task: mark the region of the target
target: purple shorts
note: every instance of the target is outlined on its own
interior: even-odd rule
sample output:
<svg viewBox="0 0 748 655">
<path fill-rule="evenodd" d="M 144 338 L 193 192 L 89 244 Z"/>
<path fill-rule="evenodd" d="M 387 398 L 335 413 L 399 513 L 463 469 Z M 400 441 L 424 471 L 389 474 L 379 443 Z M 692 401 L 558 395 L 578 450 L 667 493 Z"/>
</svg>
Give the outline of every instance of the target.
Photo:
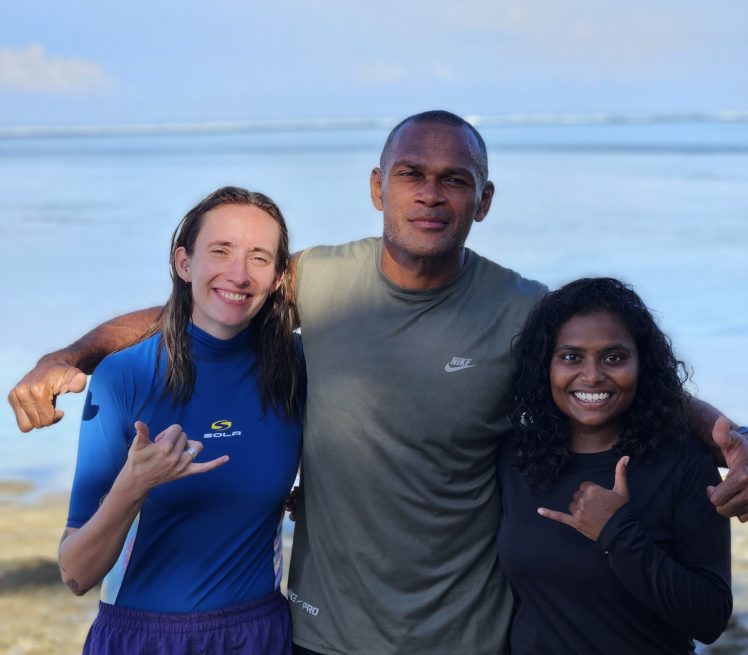
<svg viewBox="0 0 748 655">
<path fill-rule="evenodd" d="M 286 599 L 279 591 L 250 603 L 212 611 L 183 614 L 169 614 L 139 610 L 100 603 L 99 612 L 90 630 L 83 649 L 84 655 L 292 655 L 290 614 Z"/>
</svg>

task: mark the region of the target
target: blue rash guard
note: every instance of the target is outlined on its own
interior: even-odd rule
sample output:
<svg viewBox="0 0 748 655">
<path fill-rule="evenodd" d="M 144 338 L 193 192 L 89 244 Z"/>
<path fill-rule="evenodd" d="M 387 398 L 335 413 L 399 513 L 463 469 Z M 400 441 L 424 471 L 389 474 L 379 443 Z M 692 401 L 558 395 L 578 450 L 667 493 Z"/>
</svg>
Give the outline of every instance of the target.
<svg viewBox="0 0 748 655">
<path fill-rule="evenodd" d="M 282 569 L 280 532 L 284 501 L 296 476 L 301 444 L 301 426 L 299 420 L 279 417 L 270 406 L 262 416 L 256 355 L 249 346 L 249 328 L 230 340 L 218 340 L 191 324 L 189 329 L 196 380 L 193 396 L 186 404 L 173 405 L 170 397 L 163 397 L 164 354 L 156 375 L 157 335 L 106 358 L 92 377 L 81 423 L 77 463 L 67 525 L 78 529 L 92 517 L 123 466 L 134 435 L 134 422 L 139 419 L 149 426 L 152 439 L 171 424 L 179 423 L 190 439 L 202 441 L 204 448 L 195 460 L 208 461 L 228 453 L 230 461 L 217 469 L 152 488 L 131 528 L 118 561 L 106 577 L 102 589 L 102 602 L 143 610 L 172 613 L 207 611 L 240 604 L 265 596 L 279 587 Z"/>
</svg>

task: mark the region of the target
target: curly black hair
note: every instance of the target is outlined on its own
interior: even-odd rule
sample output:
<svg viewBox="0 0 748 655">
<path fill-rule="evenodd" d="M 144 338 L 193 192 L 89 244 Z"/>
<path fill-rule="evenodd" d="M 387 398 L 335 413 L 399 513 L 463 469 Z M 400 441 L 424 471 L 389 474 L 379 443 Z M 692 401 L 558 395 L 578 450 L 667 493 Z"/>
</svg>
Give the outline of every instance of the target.
<svg viewBox="0 0 748 655">
<path fill-rule="evenodd" d="M 605 312 L 617 317 L 631 334 L 637 346 L 639 359 L 639 374 L 635 398 L 624 418 L 624 429 L 616 447 L 622 455 L 628 455 L 641 461 L 653 461 L 667 448 L 683 441 L 686 435 L 688 395 L 683 386 L 689 377 L 685 365 L 674 356 L 670 340 L 659 328 L 648 309 L 630 286 L 611 278 L 583 278 L 570 283 L 542 298 L 513 342 L 514 367 L 513 372 L 514 395 L 511 417 L 518 445 L 514 463 L 531 485 L 543 489 L 549 488 L 558 480 L 569 463 L 568 440 L 569 430 L 567 417 L 559 410 L 552 399 L 550 383 L 550 365 L 560 328 L 574 316 Z"/>
</svg>

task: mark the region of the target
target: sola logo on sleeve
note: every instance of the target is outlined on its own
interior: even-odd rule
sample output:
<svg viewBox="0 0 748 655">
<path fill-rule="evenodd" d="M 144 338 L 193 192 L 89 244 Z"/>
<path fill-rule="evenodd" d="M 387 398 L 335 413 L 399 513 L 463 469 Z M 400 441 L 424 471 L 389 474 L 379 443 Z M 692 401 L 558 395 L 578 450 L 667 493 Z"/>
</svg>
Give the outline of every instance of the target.
<svg viewBox="0 0 748 655">
<path fill-rule="evenodd" d="M 448 373 L 473 367 L 478 365 L 474 363 L 473 364 L 473 360 L 469 358 L 455 356 L 445 365 L 444 370 Z"/>
</svg>

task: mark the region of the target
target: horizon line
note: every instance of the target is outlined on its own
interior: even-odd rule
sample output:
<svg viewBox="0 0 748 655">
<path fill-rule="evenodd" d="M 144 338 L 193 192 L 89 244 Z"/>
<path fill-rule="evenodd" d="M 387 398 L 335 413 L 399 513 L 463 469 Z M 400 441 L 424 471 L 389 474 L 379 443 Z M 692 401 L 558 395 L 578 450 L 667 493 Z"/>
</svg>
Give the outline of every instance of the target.
<svg viewBox="0 0 748 655">
<path fill-rule="evenodd" d="M 60 125 L 20 125 L 0 126 L 0 138 L 16 138 L 126 136 L 252 133 L 389 129 L 395 126 L 400 119 L 389 117 L 373 117 L 369 118 L 312 118 L 290 119 L 261 119 L 245 121 L 229 121 L 134 123 L 103 123 Z M 726 111 L 649 114 L 635 113 L 627 114 L 607 113 L 521 113 L 486 115 L 464 115 L 465 120 L 476 127 L 571 126 L 612 125 L 639 125 L 697 123 L 737 123 L 748 122 L 748 110 L 724 110 Z"/>
</svg>

